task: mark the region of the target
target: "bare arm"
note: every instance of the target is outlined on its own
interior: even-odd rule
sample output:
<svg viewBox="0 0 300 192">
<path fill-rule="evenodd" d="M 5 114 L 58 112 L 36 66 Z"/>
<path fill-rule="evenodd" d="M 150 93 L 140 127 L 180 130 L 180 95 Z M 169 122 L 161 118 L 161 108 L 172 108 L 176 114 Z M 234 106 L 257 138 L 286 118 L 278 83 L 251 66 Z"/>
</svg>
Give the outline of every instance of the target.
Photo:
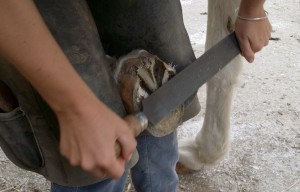
<svg viewBox="0 0 300 192">
<path fill-rule="evenodd" d="M 236 23 L 236 31 L 237 37 L 239 41 L 242 52 L 242 54 L 246 59 L 250 63 L 254 61 L 254 54 L 259 51 L 268 44 L 271 33 L 272 28 L 270 23 L 268 19 L 264 19 L 256 21 L 250 21 L 244 20 L 237 18 Z M 264 17 L 266 14 L 263 7 L 265 0 L 241 0 L 240 6 L 238 14 L 243 17 L 250 18 Z"/>
<path fill-rule="evenodd" d="M 62 154 L 68 158 L 73 165 L 81 165 L 85 170 L 89 171 L 100 178 L 106 174 L 114 178 L 118 178 L 124 173 L 124 162 L 129 158 L 135 147 L 136 143 L 125 122 L 108 108 L 100 101 L 96 97 L 75 71 L 48 30 L 41 17 L 32 0 L 0 0 L 0 54 L 7 58 L 32 84 L 35 87 L 57 115 L 59 121 L 61 138 L 60 147 Z M 122 150 L 122 157 L 117 159 L 114 152 L 114 145 L 117 140 L 121 144 Z"/>
</svg>

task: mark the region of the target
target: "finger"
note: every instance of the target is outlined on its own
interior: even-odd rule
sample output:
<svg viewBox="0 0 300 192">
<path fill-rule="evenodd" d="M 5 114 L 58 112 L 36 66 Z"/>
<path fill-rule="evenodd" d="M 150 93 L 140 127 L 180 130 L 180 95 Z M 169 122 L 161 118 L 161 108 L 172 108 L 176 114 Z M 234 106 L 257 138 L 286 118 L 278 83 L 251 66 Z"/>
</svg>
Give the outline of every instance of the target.
<svg viewBox="0 0 300 192">
<path fill-rule="evenodd" d="M 122 135 L 118 137 L 117 141 L 120 145 L 121 149 L 121 156 L 126 160 L 130 160 L 133 152 L 134 152 L 135 149 L 137 144 L 136 140 L 130 135 Z"/>
<path fill-rule="evenodd" d="M 267 31 L 265 35 L 264 42 L 264 46 L 267 46 L 269 43 L 269 39 L 271 38 L 271 34 Z"/>
<path fill-rule="evenodd" d="M 60 151 L 62 155 L 68 159 L 71 165 L 75 166 L 80 164 L 80 151 L 78 151 L 78 147 L 75 140 L 73 138 L 69 138 L 69 139 L 61 139 L 60 146 Z M 63 132 L 61 138 L 63 138 L 64 135 Z"/>
<path fill-rule="evenodd" d="M 273 28 L 271 24 L 269 23 L 268 27 L 269 29 L 269 34 L 271 37 L 271 35 Z"/>
<path fill-rule="evenodd" d="M 69 160 L 71 165 L 76 166 L 80 164 L 80 158 L 77 152 L 73 151 L 72 153 L 71 151 L 70 159 Z"/>
<path fill-rule="evenodd" d="M 63 142 L 60 142 L 60 153 L 65 157 L 69 156 L 68 155 L 68 150 L 69 152 L 68 148 L 68 145 Z"/>
<path fill-rule="evenodd" d="M 267 46 L 269 43 L 269 39 L 271 37 L 266 38 L 264 45 L 265 46 Z"/>
<path fill-rule="evenodd" d="M 105 170 L 108 176 L 114 179 L 120 179 L 120 178 L 123 174 L 125 170 L 125 164 L 123 160 L 123 162 L 116 159 L 115 155 L 113 152 L 113 157 L 110 162 L 109 165 L 108 163 Z"/>
<path fill-rule="evenodd" d="M 81 162 L 81 166 L 83 170 L 90 172 L 92 172 L 97 169 L 97 167 L 93 157 L 89 155 L 91 154 L 87 153 L 83 153 L 82 156 L 83 157 Z"/>
<path fill-rule="evenodd" d="M 71 164 L 71 165 L 76 166 L 80 164 L 80 155 L 81 153 L 79 148 L 75 141 L 75 140 L 72 139 L 71 141 L 71 145 L 70 150 L 69 160 Z"/>
<path fill-rule="evenodd" d="M 239 42 L 240 42 L 240 46 L 242 54 L 249 63 L 252 63 L 254 60 L 254 52 L 252 50 L 250 43 L 248 39 L 240 39 Z"/>
<path fill-rule="evenodd" d="M 70 158 L 71 150 L 71 146 L 70 141 L 72 140 L 67 140 L 61 139 L 60 144 L 60 152 L 63 156 L 69 160 Z"/>
<path fill-rule="evenodd" d="M 108 175 L 104 172 L 106 171 L 102 171 L 104 170 L 97 168 L 99 169 L 93 169 L 91 172 L 91 174 L 95 177 L 101 179 L 103 179 Z"/>
<path fill-rule="evenodd" d="M 252 42 L 250 42 L 250 46 L 253 53 L 257 53 L 257 52 L 261 51 L 265 43 L 265 38 L 264 40 L 263 38 Z"/>
<path fill-rule="evenodd" d="M 272 30 L 272 26 L 270 24 L 267 26 L 267 30 L 266 41 L 265 45 L 266 47 L 269 43 L 269 41 L 271 37 Z"/>
<path fill-rule="evenodd" d="M 105 179 L 103 178 L 107 177 L 114 178 L 108 175 L 110 174 L 105 173 L 107 172 L 101 168 L 95 168 L 91 171 L 90 172 L 91 174 L 96 177 L 100 179 Z M 119 160 L 119 164 L 120 163 L 122 167 L 125 167 L 125 161 L 123 160 Z M 118 179 L 124 174 L 124 170 L 122 174 L 120 177 L 114 179 Z"/>
</svg>

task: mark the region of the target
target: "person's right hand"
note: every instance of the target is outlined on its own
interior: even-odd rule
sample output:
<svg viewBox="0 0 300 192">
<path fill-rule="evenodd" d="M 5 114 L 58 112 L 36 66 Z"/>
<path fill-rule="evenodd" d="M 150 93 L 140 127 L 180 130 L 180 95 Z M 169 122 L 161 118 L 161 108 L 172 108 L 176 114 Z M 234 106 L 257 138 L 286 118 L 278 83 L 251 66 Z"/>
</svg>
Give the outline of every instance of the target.
<svg viewBox="0 0 300 192">
<path fill-rule="evenodd" d="M 78 108 L 67 109 L 67 110 L 57 114 L 60 126 L 60 149 L 62 154 L 69 160 L 72 165 L 80 165 L 85 170 L 91 173 L 96 177 L 101 179 L 107 176 L 114 179 L 120 178 L 124 172 L 124 167 L 125 161 L 130 159 L 133 152 L 136 146 L 136 142 L 125 121 L 120 118 L 103 104 L 97 100 L 92 101 L 90 100 L 86 100 L 81 102 Z M 119 142 L 121 149 L 121 153 L 120 157 L 116 157 L 114 146 L 116 142 Z"/>
<path fill-rule="evenodd" d="M 119 117 L 109 109 L 100 101 L 96 97 L 74 69 L 48 29 L 35 5 L 33 1 L 27 1 L 11 0 L 9 1 L 1 1 L 0 12 L 0 54 L 16 67 L 21 74 L 31 83 L 56 114 L 60 125 L 60 149 L 62 154 L 70 161 L 72 165 L 79 165 L 85 170 L 90 172 L 95 176 L 99 178 L 106 176 L 117 179 L 121 177 L 124 171 L 124 166 L 125 160 L 128 160 L 135 149 L 136 142 L 126 123 Z M 115 142 L 119 142 L 121 149 L 121 153 L 120 157 L 115 157 Z"/>
</svg>

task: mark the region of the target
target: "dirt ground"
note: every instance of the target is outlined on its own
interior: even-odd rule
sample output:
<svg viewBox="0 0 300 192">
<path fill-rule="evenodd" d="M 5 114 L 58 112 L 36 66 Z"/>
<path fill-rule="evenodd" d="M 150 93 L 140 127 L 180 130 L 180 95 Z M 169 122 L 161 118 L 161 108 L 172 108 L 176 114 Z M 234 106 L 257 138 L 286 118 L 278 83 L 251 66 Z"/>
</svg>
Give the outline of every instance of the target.
<svg viewBox="0 0 300 192">
<path fill-rule="evenodd" d="M 300 0 L 271 0 L 266 3 L 265 9 L 269 11 L 269 17 L 273 27 L 273 33 L 269 46 L 257 55 L 254 64 L 244 63 L 243 73 L 237 86 L 231 118 L 232 134 L 232 142 L 230 152 L 221 163 L 213 167 L 206 168 L 194 174 L 181 176 L 178 192 L 296 192 L 300 192 L 300 11 Z M 23 191 L 49 191 L 49 183 L 40 176 L 22 170 L 10 163 L 0 150 L 0 192 Z M 207 1 L 201 0 L 181 0 L 183 6 L 184 18 L 196 55 L 201 55 L 204 49 L 207 13 Z M 179 130 L 179 138 L 186 137 L 193 137 L 202 125 L 205 108 L 205 87 L 201 87 L 198 94 L 201 99 L 202 111 L 198 116 L 187 122 Z M 125 192 L 135 192 L 130 182 L 125 188 Z"/>
</svg>

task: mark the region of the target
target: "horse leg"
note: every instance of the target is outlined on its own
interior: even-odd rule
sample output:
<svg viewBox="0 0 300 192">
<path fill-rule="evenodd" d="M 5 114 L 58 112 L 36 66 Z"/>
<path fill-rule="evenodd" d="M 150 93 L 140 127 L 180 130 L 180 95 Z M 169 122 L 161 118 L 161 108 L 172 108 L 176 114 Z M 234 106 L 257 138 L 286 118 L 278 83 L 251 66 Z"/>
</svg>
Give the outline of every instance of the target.
<svg viewBox="0 0 300 192">
<path fill-rule="evenodd" d="M 221 161 L 226 154 L 228 150 L 230 142 L 229 140 L 230 132 L 230 116 L 234 87 L 238 79 L 241 70 L 242 62 L 241 57 L 239 56 L 233 60 L 223 69 L 214 76 L 207 84 L 207 94 L 206 109 L 204 121 L 202 128 L 195 138 L 179 140 L 179 163 L 177 168 L 177 172 L 182 173 L 188 172 L 191 170 L 199 170 L 205 165 L 212 165 Z M 239 0 L 210 0 L 208 3 L 208 17 L 206 43 L 206 51 L 221 39 L 234 30 L 235 9 L 239 6 Z"/>
</svg>

